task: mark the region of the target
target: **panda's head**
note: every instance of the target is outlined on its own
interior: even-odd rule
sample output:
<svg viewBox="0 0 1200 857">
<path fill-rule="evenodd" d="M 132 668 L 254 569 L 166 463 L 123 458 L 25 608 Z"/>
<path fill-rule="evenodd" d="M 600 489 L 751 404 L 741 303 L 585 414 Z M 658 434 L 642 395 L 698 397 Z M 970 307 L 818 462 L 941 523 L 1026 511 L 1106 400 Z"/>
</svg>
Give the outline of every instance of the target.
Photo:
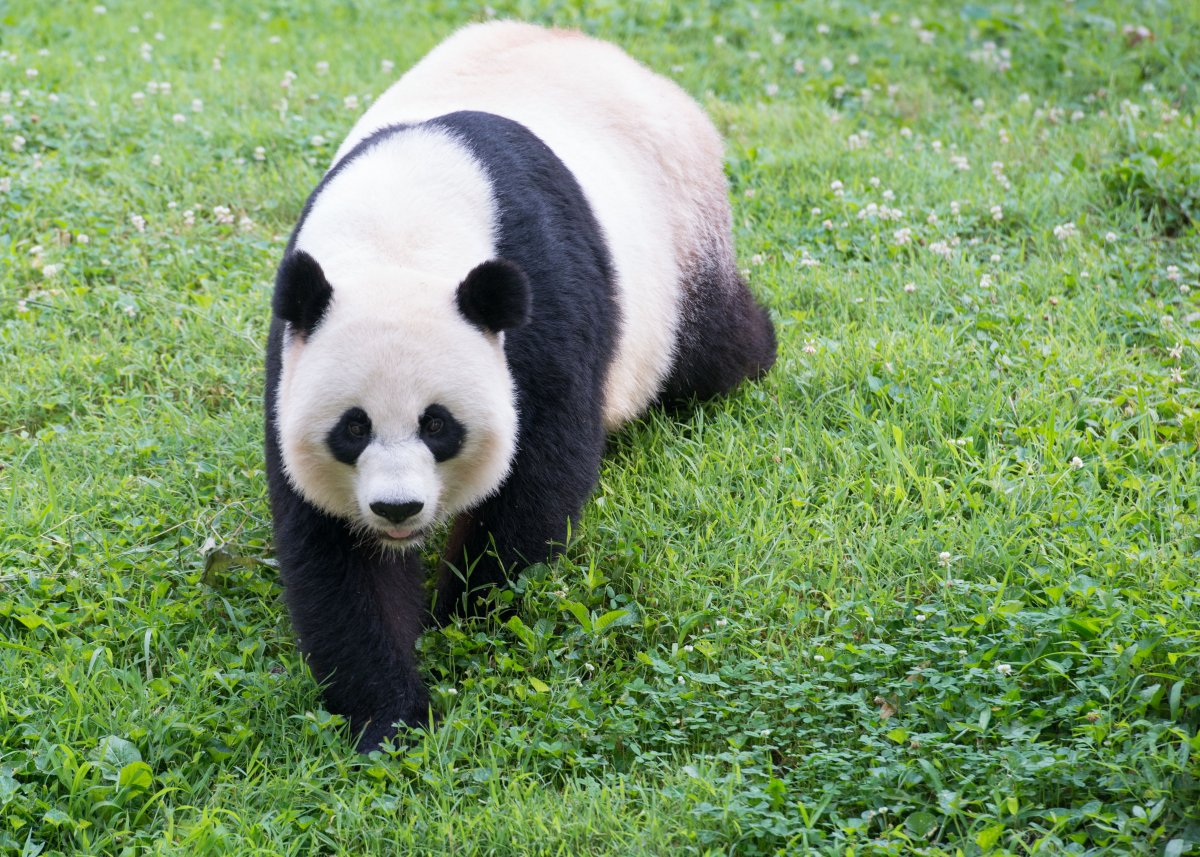
<svg viewBox="0 0 1200 857">
<path fill-rule="evenodd" d="M 330 282 L 318 262 L 304 251 L 289 253 L 278 270 L 273 310 L 286 323 L 280 377 L 275 399 L 278 439 L 287 478 L 304 499 L 387 547 L 402 548 L 417 544 L 433 525 L 475 505 L 500 487 L 515 453 L 517 428 L 514 387 L 503 350 L 503 331 L 525 324 L 530 314 L 529 283 L 519 267 L 499 258 L 471 269 L 459 283 L 436 282 L 436 277 L 382 267 L 337 274 L 353 286 Z"/>
</svg>

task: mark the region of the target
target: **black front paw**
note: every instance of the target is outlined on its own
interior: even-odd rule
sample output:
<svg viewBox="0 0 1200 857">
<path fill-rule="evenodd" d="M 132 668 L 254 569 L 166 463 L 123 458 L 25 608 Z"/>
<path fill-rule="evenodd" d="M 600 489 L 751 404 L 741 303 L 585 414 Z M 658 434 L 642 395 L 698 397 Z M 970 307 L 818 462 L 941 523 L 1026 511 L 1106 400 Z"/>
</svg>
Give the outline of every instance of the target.
<svg viewBox="0 0 1200 857">
<path fill-rule="evenodd" d="M 351 728 L 358 733 L 356 751 L 365 754 L 378 749 L 384 741 L 395 737 L 403 731 L 411 729 L 427 729 L 431 724 L 427 698 L 394 711 L 373 716 L 369 720 L 365 718 L 356 718 L 351 721 Z"/>
</svg>

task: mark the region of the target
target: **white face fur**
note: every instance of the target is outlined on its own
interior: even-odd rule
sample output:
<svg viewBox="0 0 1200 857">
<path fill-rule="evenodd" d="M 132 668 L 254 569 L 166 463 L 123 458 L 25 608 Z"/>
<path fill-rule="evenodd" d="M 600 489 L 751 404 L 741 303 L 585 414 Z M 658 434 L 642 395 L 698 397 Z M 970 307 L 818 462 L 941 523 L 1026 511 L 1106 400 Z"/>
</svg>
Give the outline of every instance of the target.
<svg viewBox="0 0 1200 857">
<path fill-rule="evenodd" d="M 339 305 L 337 284 L 324 317 L 307 340 L 288 334 L 277 397 L 278 430 L 285 470 L 292 485 L 306 500 L 387 547 L 400 549 L 418 544 L 431 527 L 473 506 L 499 488 L 515 455 L 517 424 L 513 382 L 504 357 L 502 334 L 485 333 L 467 321 L 456 308 L 453 287 L 425 282 L 416 274 L 385 270 L 355 277 L 355 300 Z M 397 278 L 407 278 L 407 288 L 396 288 Z M 364 290 L 375 293 L 363 301 Z"/>
</svg>

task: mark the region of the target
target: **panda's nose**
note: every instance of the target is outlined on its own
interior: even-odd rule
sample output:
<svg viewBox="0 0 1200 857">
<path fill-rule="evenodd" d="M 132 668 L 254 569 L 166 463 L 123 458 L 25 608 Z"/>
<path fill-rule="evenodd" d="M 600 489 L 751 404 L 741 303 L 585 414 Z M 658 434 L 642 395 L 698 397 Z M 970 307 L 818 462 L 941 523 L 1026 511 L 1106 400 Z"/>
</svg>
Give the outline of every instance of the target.
<svg viewBox="0 0 1200 857">
<path fill-rule="evenodd" d="M 396 503 L 377 501 L 370 504 L 370 509 L 376 514 L 395 524 L 399 524 L 421 511 L 423 507 L 423 503 L 419 501 L 413 501 L 401 503 Z"/>
</svg>

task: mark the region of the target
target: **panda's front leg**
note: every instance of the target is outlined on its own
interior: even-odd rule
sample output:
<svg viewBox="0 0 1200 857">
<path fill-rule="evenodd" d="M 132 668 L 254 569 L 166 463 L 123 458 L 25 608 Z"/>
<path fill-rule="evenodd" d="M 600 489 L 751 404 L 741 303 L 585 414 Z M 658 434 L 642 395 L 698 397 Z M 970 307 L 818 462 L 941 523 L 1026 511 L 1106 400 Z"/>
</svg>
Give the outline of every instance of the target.
<svg viewBox="0 0 1200 857">
<path fill-rule="evenodd" d="M 434 620 L 443 625 L 452 615 L 478 615 L 490 588 L 507 584 L 511 575 L 532 564 L 551 560 L 563 551 L 572 521 L 577 519 L 598 478 L 605 437 L 598 412 L 585 420 L 546 419 L 539 424 L 535 420 L 538 415 L 527 408 L 523 415 L 523 441 L 508 478 L 498 493 L 455 520 L 440 567 L 433 610 Z M 581 424 L 591 427 L 581 432 Z"/>
<path fill-rule="evenodd" d="M 357 540 L 344 523 L 322 514 L 293 495 L 290 513 L 277 516 L 277 541 L 286 601 L 301 649 L 316 679 L 322 683 L 324 700 L 329 710 L 347 717 L 360 752 L 368 752 L 396 733 L 396 723 L 412 727 L 428 725 L 428 695 L 420 676 L 414 645 L 425 624 L 424 565 L 417 551 L 394 552 Z"/>
</svg>

